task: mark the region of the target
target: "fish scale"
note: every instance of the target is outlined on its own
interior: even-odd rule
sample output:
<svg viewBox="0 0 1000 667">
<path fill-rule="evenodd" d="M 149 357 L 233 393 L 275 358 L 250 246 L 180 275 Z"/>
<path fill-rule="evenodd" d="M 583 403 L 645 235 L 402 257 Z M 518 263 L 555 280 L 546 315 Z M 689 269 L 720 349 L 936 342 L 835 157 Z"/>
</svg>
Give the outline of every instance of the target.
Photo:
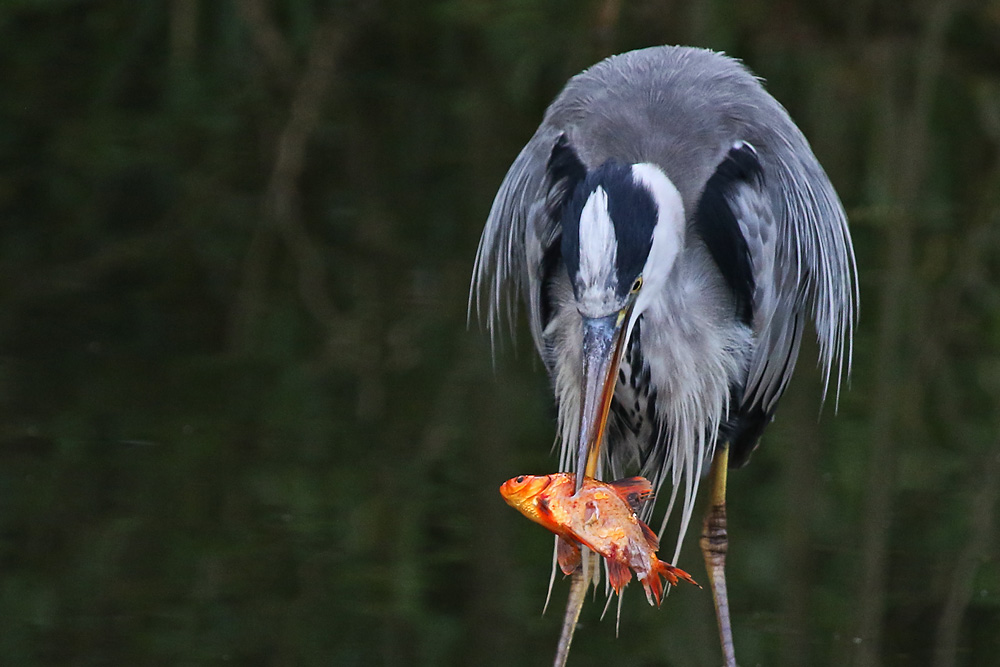
<svg viewBox="0 0 1000 667">
<path fill-rule="evenodd" d="M 663 595 L 662 576 L 671 585 L 676 585 L 680 579 L 696 584 L 687 573 L 656 557 L 658 538 L 636 513 L 653 493 L 651 483 L 643 477 L 634 477 L 607 483 L 586 477 L 579 491 L 575 491 L 575 475 L 571 473 L 557 473 L 548 475 L 521 475 L 506 481 L 499 489 L 504 500 L 527 517 L 559 536 L 557 543 L 557 558 L 560 569 L 567 575 L 578 571 L 582 564 L 581 547 L 586 547 L 604 557 L 611 586 L 618 594 L 631 579 L 633 571 L 641 583 L 651 604 L 660 605 Z"/>
</svg>

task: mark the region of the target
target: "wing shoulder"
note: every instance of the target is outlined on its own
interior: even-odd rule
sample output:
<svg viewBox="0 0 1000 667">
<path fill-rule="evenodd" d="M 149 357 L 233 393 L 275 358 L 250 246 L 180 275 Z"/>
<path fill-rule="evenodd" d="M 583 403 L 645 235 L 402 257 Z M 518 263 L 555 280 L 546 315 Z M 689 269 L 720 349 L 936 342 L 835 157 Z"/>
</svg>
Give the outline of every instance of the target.
<svg viewBox="0 0 1000 667">
<path fill-rule="evenodd" d="M 732 444 L 734 465 L 745 461 L 770 418 L 793 373 L 799 351 L 805 316 L 811 315 L 815 322 L 821 351 L 820 363 L 827 383 L 835 368 L 839 376 L 842 364 L 849 363 L 850 338 L 856 309 L 854 260 L 843 210 L 824 174 L 810 173 L 803 164 L 789 167 L 786 163 L 760 155 L 750 143 L 739 141 L 730 149 L 706 184 L 698 205 L 694 224 L 733 293 L 737 318 L 752 328 L 754 344 L 749 357 L 745 384 L 733 388 L 734 413 L 728 435 Z"/>
</svg>

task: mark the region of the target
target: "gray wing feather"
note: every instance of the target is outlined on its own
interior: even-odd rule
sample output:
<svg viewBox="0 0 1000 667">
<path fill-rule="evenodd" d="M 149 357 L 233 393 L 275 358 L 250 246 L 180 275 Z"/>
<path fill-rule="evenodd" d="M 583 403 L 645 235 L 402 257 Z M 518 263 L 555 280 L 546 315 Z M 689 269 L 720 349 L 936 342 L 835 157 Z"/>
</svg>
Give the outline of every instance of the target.
<svg viewBox="0 0 1000 667">
<path fill-rule="evenodd" d="M 823 370 L 824 396 L 836 369 L 838 397 L 844 366 L 850 367 L 851 341 L 856 314 L 857 286 L 855 261 L 844 209 L 802 134 L 787 120 L 792 136 L 781 136 L 770 152 L 772 165 L 765 168 L 767 190 L 773 215 L 766 215 L 764 207 L 758 206 L 757 233 L 764 233 L 770 243 L 763 244 L 759 269 L 754 258 L 757 284 L 765 287 L 754 324 L 758 343 L 751 360 L 745 402 L 760 402 L 766 410 L 771 410 L 790 379 L 798 353 L 802 330 L 802 318 L 807 311 L 814 322 L 819 343 L 819 363 Z"/>
<path fill-rule="evenodd" d="M 528 320 L 533 339 L 540 354 L 543 350 L 541 326 L 541 278 L 539 274 L 545 249 L 552 243 L 558 231 L 545 212 L 547 159 L 559 133 L 543 126 L 522 150 L 508 171 L 494 199 L 476 255 L 470 301 L 475 298 L 476 312 L 485 320 L 494 346 L 503 319 L 507 319 L 512 331 L 516 327 L 517 299 L 520 294 L 529 306 Z M 486 301 L 484 314 L 482 300 Z"/>
<path fill-rule="evenodd" d="M 790 279 L 779 267 L 777 260 L 779 241 L 779 227 L 767 193 L 755 184 L 746 183 L 738 186 L 728 199 L 746 242 L 754 273 L 753 326 L 756 344 L 752 354 L 743 402 L 752 405 L 759 402 L 766 411 L 771 410 L 783 391 L 793 370 L 801 336 L 801 307 L 795 293 L 783 287 Z"/>
</svg>

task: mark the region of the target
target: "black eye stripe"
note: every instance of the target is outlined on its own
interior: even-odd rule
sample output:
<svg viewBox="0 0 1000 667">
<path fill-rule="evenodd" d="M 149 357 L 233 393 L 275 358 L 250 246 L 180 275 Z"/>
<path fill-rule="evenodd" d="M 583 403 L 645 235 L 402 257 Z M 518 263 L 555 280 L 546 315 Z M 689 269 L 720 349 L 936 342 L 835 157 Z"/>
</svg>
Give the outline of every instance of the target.
<svg viewBox="0 0 1000 667">
<path fill-rule="evenodd" d="M 627 180 L 622 180 L 609 187 L 609 213 L 615 228 L 617 244 L 617 267 L 619 291 L 624 295 L 632 287 L 634 279 L 642 271 L 651 248 L 653 231 L 657 218 L 657 209 L 651 194 L 647 189 L 634 181 L 631 169 L 628 169 Z"/>
<path fill-rule="evenodd" d="M 608 199 L 608 210 L 615 232 L 617 282 L 619 295 L 625 296 L 631 288 L 634 279 L 644 266 L 651 247 L 653 230 L 657 219 L 657 209 L 652 194 L 644 185 L 636 182 L 631 166 L 610 160 L 586 174 L 585 178 L 576 183 L 573 193 L 565 202 L 561 219 L 562 234 L 561 243 L 562 258 L 573 281 L 579 269 L 579 233 L 580 215 L 588 199 L 599 186 L 603 189 Z"/>
</svg>

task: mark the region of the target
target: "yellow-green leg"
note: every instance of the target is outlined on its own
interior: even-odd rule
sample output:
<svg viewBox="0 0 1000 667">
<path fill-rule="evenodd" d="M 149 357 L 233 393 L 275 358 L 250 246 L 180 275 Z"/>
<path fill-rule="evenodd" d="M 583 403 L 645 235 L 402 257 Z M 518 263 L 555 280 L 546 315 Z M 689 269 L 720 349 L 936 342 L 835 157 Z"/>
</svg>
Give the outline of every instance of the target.
<svg viewBox="0 0 1000 667">
<path fill-rule="evenodd" d="M 582 547 L 582 563 L 572 575 L 569 597 L 560 638 L 553 667 L 565 667 L 568 658 L 568 654 L 575 630 L 589 586 L 594 582 L 597 575 L 597 570 L 600 566 L 600 558 L 595 554 L 590 552 L 586 547 Z"/>
<path fill-rule="evenodd" d="M 726 511 L 726 491 L 729 448 L 727 444 L 717 450 L 712 463 L 710 474 L 709 505 L 704 521 L 700 544 L 705 560 L 708 577 L 713 596 L 720 635 L 725 667 L 736 667 L 725 575 L 725 561 L 728 549 L 728 541 Z"/>
</svg>

